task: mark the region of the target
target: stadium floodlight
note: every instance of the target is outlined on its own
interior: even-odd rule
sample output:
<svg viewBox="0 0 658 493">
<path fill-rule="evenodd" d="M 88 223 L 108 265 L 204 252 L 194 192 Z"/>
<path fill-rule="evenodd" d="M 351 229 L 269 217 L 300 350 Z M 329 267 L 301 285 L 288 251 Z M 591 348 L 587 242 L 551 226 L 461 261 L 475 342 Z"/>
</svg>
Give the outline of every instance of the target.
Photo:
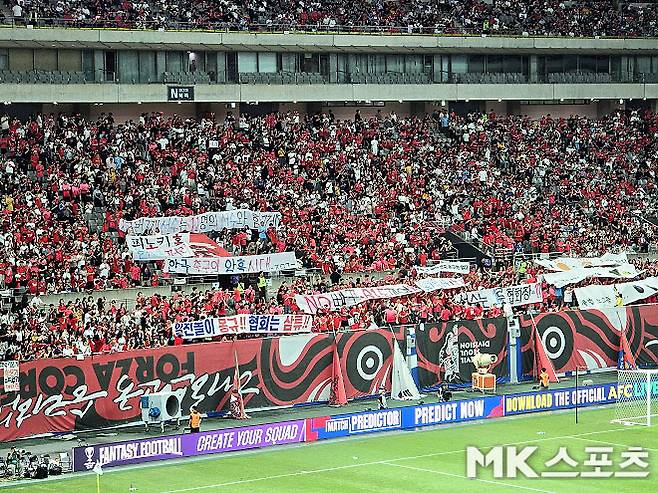
<svg viewBox="0 0 658 493">
<path fill-rule="evenodd" d="M 637 369 L 623 370 L 619 369 L 618 375 L 617 398 L 615 408 L 615 418 L 612 422 L 632 425 L 651 426 L 652 417 L 658 416 L 658 369 Z"/>
</svg>

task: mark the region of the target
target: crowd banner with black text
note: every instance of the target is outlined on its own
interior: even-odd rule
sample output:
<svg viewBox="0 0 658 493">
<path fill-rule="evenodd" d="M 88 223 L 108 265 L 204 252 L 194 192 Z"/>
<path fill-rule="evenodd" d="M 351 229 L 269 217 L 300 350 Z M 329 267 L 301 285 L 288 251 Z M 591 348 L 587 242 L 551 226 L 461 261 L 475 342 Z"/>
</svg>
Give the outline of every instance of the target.
<svg viewBox="0 0 658 493">
<path fill-rule="evenodd" d="M 430 266 L 415 266 L 414 269 L 420 274 L 425 274 L 429 275 L 436 274 L 443 272 L 446 272 L 462 274 L 468 274 L 470 271 L 470 266 L 469 262 L 459 261 L 454 261 L 440 260 Z"/>
<path fill-rule="evenodd" d="M 573 289 L 580 309 L 611 307 L 628 305 L 637 301 L 643 300 L 658 293 L 658 277 L 649 277 L 641 280 L 623 283 L 608 285 L 589 285 L 584 287 Z"/>
<path fill-rule="evenodd" d="M 137 261 L 143 261 L 162 260 L 173 257 L 194 257 L 194 252 L 190 245 L 190 233 L 176 233 L 167 235 L 148 235 L 144 236 L 126 235 L 126 244 L 129 250 L 133 255 L 133 259 Z"/>
<path fill-rule="evenodd" d="M 407 296 L 423 292 L 423 290 L 417 287 L 404 284 L 377 286 L 366 288 L 360 288 L 344 289 L 320 294 L 306 295 L 295 295 L 296 304 L 303 313 L 316 314 L 319 310 L 330 311 L 338 311 L 344 307 L 351 307 L 369 300 L 394 298 Z"/>
<path fill-rule="evenodd" d="M 634 265 L 630 264 L 624 264 L 614 267 L 604 267 L 578 268 L 570 270 L 540 274 L 546 282 L 557 287 L 563 287 L 570 284 L 574 284 L 591 277 L 600 278 L 631 279 L 640 275 L 644 271 L 638 271 Z"/>
<path fill-rule="evenodd" d="M 560 257 L 552 260 L 546 259 L 542 259 L 534 260 L 534 263 L 548 269 L 555 271 L 560 271 L 564 272 L 586 268 L 620 266 L 628 263 L 628 256 L 624 253 L 617 254 L 607 253 L 599 257 Z"/>
<path fill-rule="evenodd" d="M 240 314 L 226 317 L 215 317 L 192 321 L 176 322 L 173 325 L 174 334 L 184 339 L 189 340 L 235 334 L 286 335 L 290 334 L 311 332 L 313 317 L 309 315 L 279 314 L 258 315 L 254 314 Z"/>
<path fill-rule="evenodd" d="M 495 306 L 501 307 L 506 303 L 513 307 L 543 302 L 541 284 L 536 283 L 512 286 L 484 289 L 456 294 L 454 301 L 457 303 L 462 304 L 481 305 L 485 310 Z"/>
<path fill-rule="evenodd" d="M 193 216 L 143 217 L 131 221 L 123 219 L 120 220 L 119 227 L 122 231 L 140 235 L 145 233 L 160 234 L 171 234 L 184 232 L 193 233 L 202 233 L 218 231 L 225 229 L 241 229 L 246 227 L 252 229 L 271 228 L 278 228 L 281 221 L 281 212 L 262 212 L 245 209 L 236 209 L 229 211 L 208 212 Z"/>
<path fill-rule="evenodd" d="M 202 275 L 214 275 L 241 274 L 278 271 L 295 269 L 297 265 L 296 257 L 294 251 L 259 255 L 227 257 L 219 257 L 171 258 L 165 259 L 164 271 L 171 274 Z"/>
</svg>

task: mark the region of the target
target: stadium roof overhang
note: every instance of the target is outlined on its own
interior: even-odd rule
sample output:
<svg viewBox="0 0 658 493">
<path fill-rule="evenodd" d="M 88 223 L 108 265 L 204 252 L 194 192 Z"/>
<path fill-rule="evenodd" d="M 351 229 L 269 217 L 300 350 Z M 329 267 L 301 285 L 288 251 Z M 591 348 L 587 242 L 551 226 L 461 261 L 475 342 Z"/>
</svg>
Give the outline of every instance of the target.
<svg viewBox="0 0 658 493">
<path fill-rule="evenodd" d="M 52 29 L 0 28 L 0 46 L 5 48 L 147 50 L 164 51 L 178 50 L 201 51 L 253 51 L 308 52 L 387 53 L 498 53 L 505 52 L 519 54 L 564 53 L 629 54 L 633 52 L 658 54 L 658 41 L 654 39 L 614 39 L 460 36 L 329 34 L 275 33 L 225 33 L 165 31 L 138 31 L 91 29 Z"/>
</svg>

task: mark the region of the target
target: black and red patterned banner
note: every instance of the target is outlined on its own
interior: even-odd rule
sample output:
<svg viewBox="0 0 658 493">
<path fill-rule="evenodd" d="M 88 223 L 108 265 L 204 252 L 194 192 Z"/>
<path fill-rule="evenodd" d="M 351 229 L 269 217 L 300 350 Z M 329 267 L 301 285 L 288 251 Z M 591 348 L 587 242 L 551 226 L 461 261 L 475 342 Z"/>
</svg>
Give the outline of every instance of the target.
<svg viewBox="0 0 658 493">
<path fill-rule="evenodd" d="M 20 392 L 6 392 L 0 387 L 0 440 L 4 441 L 36 434 L 105 427 L 140 419 L 139 398 L 146 393 L 179 390 L 183 396 L 183 410 L 197 404 L 202 413 L 225 410 L 233 380 L 236 352 L 238 357 L 242 393 L 247 407 L 252 409 L 328 400 L 331 382 L 334 335 L 309 334 L 279 338 L 242 340 L 234 343 L 197 344 L 98 356 L 82 360 L 68 359 L 42 360 L 21 364 Z M 387 330 L 374 331 L 338 333 L 337 340 L 347 397 L 353 398 L 377 393 L 382 383 L 390 387 L 393 333 Z"/>
<path fill-rule="evenodd" d="M 592 369 L 616 367 L 618 359 L 620 330 L 624 330 L 634 357 L 640 366 L 654 366 L 658 364 L 658 305 L 645 305 L 595 310 L 568 311 L 540 314 L 533 317 L 527 316 L 520 316 L 523 363 L 523 372 L 527 375 L 533 374 L 534 350 L 532 335 L 535 327 L 542 341 L 547 354 L 558 373 L 575 371 L 577 366 Z"/>
<path fill-rule="evenodd" d="M 472 356 L 477 352 L 494 355 L 496 359 L 491 371 L 499 378 L 509 377 L 507 322 L 505 318 L 487 319 L 455 321 L 437 324 L 426 324 L 416 329 L 416 345 L 418 364 L 418 377 L 421 388 L 426 389 L 432 388 L 442 383 L 470 383 L 475 367 L 471 361 Z"/>
</svg>

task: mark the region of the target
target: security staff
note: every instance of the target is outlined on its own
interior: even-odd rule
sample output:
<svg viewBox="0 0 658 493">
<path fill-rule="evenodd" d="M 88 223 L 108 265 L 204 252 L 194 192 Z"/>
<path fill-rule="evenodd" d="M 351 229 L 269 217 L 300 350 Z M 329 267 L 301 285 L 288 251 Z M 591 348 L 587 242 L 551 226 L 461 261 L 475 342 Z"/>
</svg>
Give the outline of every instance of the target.
<svg viewBox="0 0 658 493">
<path fill-rule="evenodd" d="M 258 295 L 259 299 L 265 300 L 266 296 L 266 291 L 267 281 L 263 272 L 261 272 L 259 276 L 257 281 Z"/>
<path fill-rule="evenodd" d="M 192 406 L 190 410 L 189 423 L 191 433 L 200 433 L 200 426 L 202 417 L 198 410 L 195 406 Z"/>
</svg>

